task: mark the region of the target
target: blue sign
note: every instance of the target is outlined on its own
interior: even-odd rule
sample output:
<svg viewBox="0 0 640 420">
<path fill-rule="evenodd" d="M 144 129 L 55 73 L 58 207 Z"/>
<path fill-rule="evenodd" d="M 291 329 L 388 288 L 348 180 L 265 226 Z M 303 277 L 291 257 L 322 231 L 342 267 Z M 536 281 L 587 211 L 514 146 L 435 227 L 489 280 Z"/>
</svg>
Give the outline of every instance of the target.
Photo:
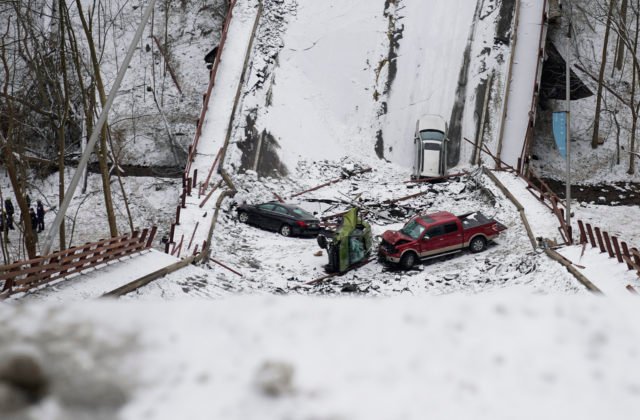
<svg viewBox="0 0 640 420">
<path fill-rule="evenodd" d="M 557 147 L 562 156 L 566 161 L 566 151 L 567 129 L 566 131 L 567 117 L 566 112 L 553 112 L 553 132 Z"/>
</svg>

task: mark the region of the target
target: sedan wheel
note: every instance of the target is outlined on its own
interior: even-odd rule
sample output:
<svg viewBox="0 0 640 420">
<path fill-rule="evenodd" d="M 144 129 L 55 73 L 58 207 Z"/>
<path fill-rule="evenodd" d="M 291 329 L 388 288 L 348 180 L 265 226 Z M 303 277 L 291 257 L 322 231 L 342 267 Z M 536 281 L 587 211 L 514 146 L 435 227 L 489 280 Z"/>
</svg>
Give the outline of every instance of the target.
<svg viewBox="0 0 640 420">
<path fill-rule="evenodd" d="M 291 236 L 291 230 L 290 226 L 285 224 L 281 226 L 279 232 L 282 236 L 287 237 Z"/>
<path fill-rule="evenodd" d="M 244 223 L 248 223 L 249 217 L 247 213 L 243 211 L 244 212 L 240 212 L 238 217 L 240 221 L 240 222 Z"/>
</svg>

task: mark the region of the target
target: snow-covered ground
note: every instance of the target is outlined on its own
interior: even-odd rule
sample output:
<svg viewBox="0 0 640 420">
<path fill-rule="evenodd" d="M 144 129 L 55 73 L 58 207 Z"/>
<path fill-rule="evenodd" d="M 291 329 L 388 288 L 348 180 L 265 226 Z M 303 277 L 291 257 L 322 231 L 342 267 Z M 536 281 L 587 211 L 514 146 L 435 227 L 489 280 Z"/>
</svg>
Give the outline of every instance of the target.
<svg viewBox="0 0 640 420">
<path fill-rule="evenodd" d="M 19 356 L 43 369 L 39 380 L 47 385 L 43 398 L 14 413 L 3 413 L 3 419 L 93 419 L 271 419 L 390 419 L 459 418 L 492 419 L 634 418 L 640 389 L 640 324 L 638 299 L 605 300 L 592 297 L 537 297 L 496 293 L 477 297 L 366 299 L 328 299 L 293 297 L 232 298 L 217 302 L 151 303 L 93 302 L 89 304 L 0 306 L 0 371 Z M 0 381 L 0 405 L 8 394 L 19 407 L 22 391 Z"/>
</svg>

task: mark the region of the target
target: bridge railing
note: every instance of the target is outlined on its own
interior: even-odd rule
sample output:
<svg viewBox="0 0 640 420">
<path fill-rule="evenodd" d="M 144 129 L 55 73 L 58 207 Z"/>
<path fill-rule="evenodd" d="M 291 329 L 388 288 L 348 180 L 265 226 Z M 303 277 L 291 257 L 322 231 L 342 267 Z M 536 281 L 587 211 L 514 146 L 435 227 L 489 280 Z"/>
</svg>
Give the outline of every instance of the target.
<svg viewBox="0 0 640 420">
<path fill-rule="evenodd" d="M 28 291 L 54 281 L 60 280 L 88 269 L 115 261 L 123 257 L 132 255 L 151 248 L 157 229 L 155 225 L 150 229 L 146 229 L 117 237 L 86 244 L 55 252 L 48 255 L 0 266 L 0 301 L 14 294 Z"/>
</svg>

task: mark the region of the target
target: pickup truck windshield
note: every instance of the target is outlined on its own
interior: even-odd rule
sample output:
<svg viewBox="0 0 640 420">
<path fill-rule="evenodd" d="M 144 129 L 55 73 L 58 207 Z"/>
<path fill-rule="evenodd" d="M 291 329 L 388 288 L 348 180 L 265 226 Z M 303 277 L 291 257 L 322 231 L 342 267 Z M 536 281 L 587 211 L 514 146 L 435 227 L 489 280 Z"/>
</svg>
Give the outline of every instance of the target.
<svg viewBox="0 0 640 420">
<path fill-rule="evenodd" d="M 444 137 L 444 133 L 440 131 L 434 130 L 424 130 L 419 133 L 422 141 L 443 141 Z"/>
<path fill-rule="evenodd" d="M 422 233 L 426 228 L 420 224 L 416 220 L 412 220 L 406 224 L 400 231 L 402 233 L 409 236 L 413 239 L 418 239 Z"/>
</svg>

